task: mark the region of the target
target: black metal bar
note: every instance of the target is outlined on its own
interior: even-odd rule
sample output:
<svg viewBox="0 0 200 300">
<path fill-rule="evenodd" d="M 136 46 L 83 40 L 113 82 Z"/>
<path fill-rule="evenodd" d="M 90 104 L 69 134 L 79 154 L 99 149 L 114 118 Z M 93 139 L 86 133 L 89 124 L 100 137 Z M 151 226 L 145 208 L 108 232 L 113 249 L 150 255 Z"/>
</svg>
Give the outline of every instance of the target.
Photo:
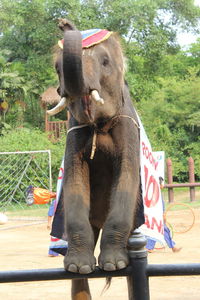
<svg viewBox="0 0 200 300">
<path fill-rule="evenodd" d="M 146 272 L 147 266 L 147 252 L 145 248 L 144 247 L 146 244 L 146 238 L 141 234 L 139 230 L 135 230 L 131 235 L 128 242 L 128 249 L 130 260 L 130 264 L 132 268 L 132 272 L 131 276 L 127 277 L 128 288 L 129 300 L 148 300 L 150 299 L 149 292 L 149 279 Z"/>
<path fill-rule="evenodd" d="M 83 275 L 66 271 L 62 268 L 44 269 L 27 270 L 5 271 L 1 271 L 0 274 L 0 283 L 16 282 L 37 281 L 59 280 L 75 279 L 86 278 L 94 278 L 113 277 L 117 277 L 128 276 L 131 274 L 132 270 L 131 266 L 128 267 L 124 269 L 111 272 L 103 271 L 97 267 L 93 273 Z"/>
<path fill-rule="evenodd" d="M 113 277 L 134 276 L 134 273 L 137 272 L 138 265 L 133 265 L 121 270 L 110 272 L 102 271 L 97 266 L 94 272 L 86 275 L 83 275 L 66 271 L 62 268 L 44 269 L 7 271 L 0 271 L 0 283 L 16 282 L 37 281 L 60 280 L 64 280 L 78 278 L 76 279 L 85 278 L 94 278 Z M 143 267 L 143 276 L 145 271 L 147 277 L 164 276 L 189 276 L 200 275 L 200 263 L 189 263 L 185 264 L 151 264 L 147 265 L 145 269 Z M 142 287 L 144 290 L 144 285 L 142 282 Z"/>
<path fill-rule="evenodd" d="M 200 275 L 200 263 L 188 263 L 186 264 L 151 264 L 147 266 L 147 275 L 152 277 L 157 276 L 185 276 Z"/>
</svg>

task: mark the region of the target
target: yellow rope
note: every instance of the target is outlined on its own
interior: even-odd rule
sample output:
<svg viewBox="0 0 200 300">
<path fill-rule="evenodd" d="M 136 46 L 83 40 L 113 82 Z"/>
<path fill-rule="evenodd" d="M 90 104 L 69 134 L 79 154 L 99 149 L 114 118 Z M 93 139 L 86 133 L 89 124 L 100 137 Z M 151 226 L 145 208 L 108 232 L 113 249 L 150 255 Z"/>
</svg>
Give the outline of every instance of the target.
<svg viewBox="0 0 200 300">
<path fill-rule="evenodd" d="M 96 145 L 97 133 L 98 132 L 94 131 L 92 143 L 92 148 L 90 157 L 91 161 L 94 157 L 96 149 Z"/>
<path fill-rule="evenodd" d="M 120 117 L 123 117 L 131 119 L 138 128 L 140 128 L 140 127 L 133 117 L 131 117 L 127 115 L 120 115 Z"/>
<path fill-rule="evenodd" d="M 97 133 L 95 129 L 94 132 L 92 142 L 92 146 L 90 158 L 92 160 L 94 157 L 96 151 L 96 147 Z M 120 117 L 123 117 L 131 119 L 135 125 L 139 128 L 140 128 L 140 127 L 135 120 L 135 119 L 127 115 L 120 115 Z M 84 125 L 75 126 L 69 129 L 68 132 L 68 133 L 73 130 L 76 129 L 77 129 L 89 126 L 89 125 L 84 124 Z"/>
</svg>

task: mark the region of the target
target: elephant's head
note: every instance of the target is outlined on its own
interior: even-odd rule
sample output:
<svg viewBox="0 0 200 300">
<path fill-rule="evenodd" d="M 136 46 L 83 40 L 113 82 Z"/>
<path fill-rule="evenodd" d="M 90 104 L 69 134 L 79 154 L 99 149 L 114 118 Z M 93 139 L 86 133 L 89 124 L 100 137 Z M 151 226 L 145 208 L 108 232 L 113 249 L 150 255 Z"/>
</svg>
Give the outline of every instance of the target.
<svg viewBox="0 0 200 300">
<path fill-rule="evenodd" d="M 109 38 L 100 43 L 85 49 L 82 46 L 82 35 L 68 20 L 61 20 L 60 27 L 64 33 L 63 48 L 58 55 L 56 63 L 56 68 L 59 78 L 60 85 L 58 89 L 63 102 L 62 107 L 66 106 L 66 98 L 70 112 L 79 123 L 92 124 L 107 120 L 119 114 L 123 105 L 124 71 L 124 60 L 120 44 L 118 38 L 114 33 L 110 34 Z"/>
</svg>

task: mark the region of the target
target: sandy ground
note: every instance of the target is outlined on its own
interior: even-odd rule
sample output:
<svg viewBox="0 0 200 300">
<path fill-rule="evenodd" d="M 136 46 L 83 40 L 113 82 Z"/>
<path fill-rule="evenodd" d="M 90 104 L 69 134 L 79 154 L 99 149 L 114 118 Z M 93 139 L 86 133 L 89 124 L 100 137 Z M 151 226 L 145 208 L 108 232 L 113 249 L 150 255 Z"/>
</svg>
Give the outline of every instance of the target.
<svg viewBox="0 0 200 300">
<path fill-rule="evenodd" d="M 6 224 L 0 226 L 0 243 L 1 247 L 0 264 L 0 270 L 11 270 L 57 268 L 63 268 L 63 257 L 61 256 L 54 258 L 47 257 L 49 242 L 49 232 L 47 231 L 45 222 L 35 225 L 23 226 L 29 222 L 15 221 L 11 220 Z M 70 299 L 70 281 L 61 280 L 63 281 L 36 282 L 22 283 L 14 283 L 0 284 L 0 299 L 5 300 L 53 300 Z M 149 263 L 200 263 L 200 243 L 199 239 L 200 233 L 200 209 L 195 209 L 195 215 L 196 219 L 193 227 L 189 232 L 182 234 L 177 234 L 174 236 L 177 246 L 181 246 L 182 250 L 178 253 L 174 253 L 168 248 L 160 250 L 156 250 L 148 255 L 148 259 Z M 200 276 L 189 276 L 187 277 L 173 277 L 151 278 L 150 281 L 151 300 L 200 300 Z M 113 278 L 111 286 L 105 293 L 101 294 L 105 284 L 105 279 L 89 279 L 93 300 L 123 300 L 128 299 L 127 293 L 126 278 Z M 179 217 L 182 221 L 188 219 L 184 212 L 179 211 Z"/>
</svg>

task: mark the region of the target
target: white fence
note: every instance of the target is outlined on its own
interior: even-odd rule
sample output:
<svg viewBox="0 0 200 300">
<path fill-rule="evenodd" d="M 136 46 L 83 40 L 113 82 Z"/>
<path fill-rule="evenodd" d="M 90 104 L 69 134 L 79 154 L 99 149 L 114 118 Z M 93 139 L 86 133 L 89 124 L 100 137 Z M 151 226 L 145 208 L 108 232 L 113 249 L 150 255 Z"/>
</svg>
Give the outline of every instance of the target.
<svg viewBox="0 0 200 300">
<path fill-rule="evenodd" d="M 17 206 L 23 208 L 25 207 L 26 192 L 27 188 L 31 185 L 35 187 L 39 187 L 47 189 L 51 191 L 52 189 L 51 159 L 51 154 L 50 150 L 43 150 L 41 151 L 12 152 L 0 152 L 0 212 L 5 211 L 10 207 L 14 208 Z"/>
</svg>

